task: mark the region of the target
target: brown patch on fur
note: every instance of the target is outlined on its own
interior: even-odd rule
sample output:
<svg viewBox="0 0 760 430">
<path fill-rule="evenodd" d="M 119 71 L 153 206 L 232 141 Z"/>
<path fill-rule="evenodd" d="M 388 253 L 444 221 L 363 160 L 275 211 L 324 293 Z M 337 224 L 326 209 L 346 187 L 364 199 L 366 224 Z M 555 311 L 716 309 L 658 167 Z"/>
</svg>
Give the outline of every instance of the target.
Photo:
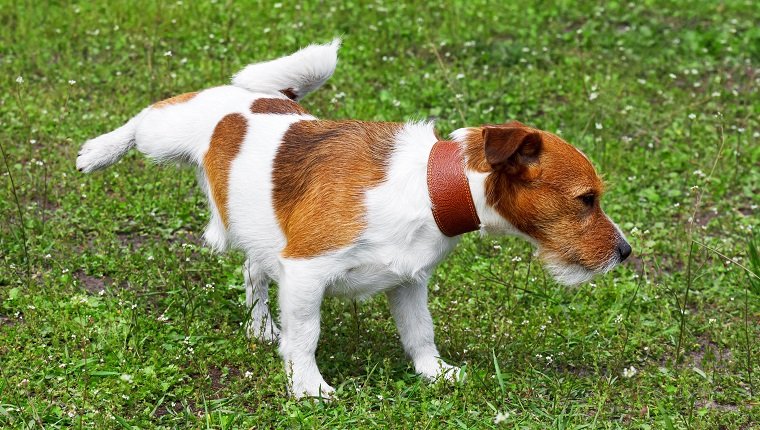
<svg viewBox="0 0 760 430">
<path fill-rule="evenodd" d="M 242 114 L 237 113 L 224 116 L 216 126 L 212 135 L 210 145 L 203 162 L 205 172 L 209 182 L 211 194 L 224 225 L 228 227 L 227 209 L 229 176 L 231 163 L 235 159 L 239 152 L 247 131 L 247 121 Z"/>
<path fill-rule="evenodd" d="M 499 142 L 499 139 L 524 139 L 523 144 L 505 164 L 492 165 L 487 158 L 486 142 L 483 135 L 483 128 L 474 128 L 468 131 L 464 144 L 468 169 L 489 174 L 485 185 L 488 204 L 515 227 L 538 241 L 544 250 L 565 263 L 577 264 L 592 270 L 604 266 L 615 253 L 619 239 L 617 231 L 600 207 L 599 200 L 603 192 L 603 184 L 589 160 L 577 150 L 556 135 L 514 122 L 499 127 L 511 127 L 526 128 L 524 133 L 492 133 L 489 138 L 508 147 L 514 146 L 514 142 Z M 577 197 L 592 192 L 596 197 L 594 204 L 588 207 Z M 537 142 L 535 133 L 539 133 L 540 137 Z"/>
<path fill-rule="evenodd" d="M 258 98 L 251 104 L 250 111 L 255 114 L 307 114 L 307 112 L 301 105 L 290 99 L 268 98 Z"/>
<path fill-rule="evenodd" d="M 293 88 L 287 88 L 280 91 L 280 92 L 292 100 L 296 100 L 298 97 Z"/>
<path fill-rule="evenodd" d="M 277 219 L 288 241 L 282 252 L 284 257 L 299 258 L 311 257 L 349 245 L 361 234 L 366 224 L 363 199 L 366 191 L 384 181 L 388 162 L 395 143 L 395 137 L 404 124 L 354 121 L 322 121 L 312 120 L 295 122 L 285 134 L 275 157 L 273 169 L 273 201 Z"/>
<path fill-rule="evenodd" d="M 189 92 L 172 97 L 158 102 L 152 105 L 152 107 L 157 109 L 172 105 L 184 103 L 190 100 L 196 96 L 199 92 Z"/>
</svg>

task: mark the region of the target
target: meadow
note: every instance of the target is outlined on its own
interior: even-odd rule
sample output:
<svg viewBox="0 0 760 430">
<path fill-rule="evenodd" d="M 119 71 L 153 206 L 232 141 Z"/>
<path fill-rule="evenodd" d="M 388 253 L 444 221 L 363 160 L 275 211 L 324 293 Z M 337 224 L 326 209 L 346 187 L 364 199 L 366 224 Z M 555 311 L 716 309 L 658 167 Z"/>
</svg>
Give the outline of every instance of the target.
<svg viewBox="0 0 760 430">
<path fill-rule="evenodd" d="M 199 1 L 153 2 L 40 2 L 0 0 L 0 428 L 235 428 L 760 429 L 760 154 L 760 9 L 754 1 L 535 2 L 441 1 L 399 3 L 382 1 L 323 2 Z M 441 136 L 463 126 L 516 120 L 557 133 L 589 154 L 608 185 L 602 205 L 628 236 L 635 254 L 615 271 L 577 288 L 560 287 L 545 274 L 524 240 L 467 234 L 430 283 L 430 304 L 442 357 L 466 369 L 467 381 L 455 384 L 421 382 L 404 356 L 384 296 L 361 302 L 326 300 L 322 311 L 322 333 L 317 358 L 326 380 L 338 390 L 334 402 L 295 401 L 286 396 L 286 377 L 275 345 L 248 341 L 242 327 L 246 319 L 241 254 L 214 255 L 200 240 L 209 215 L 191 169 L 153 165 L 134 151 L 111 169 L 85 177 L 73 167 L 78 148 L 87 139 L 112 130 L 151 103 L 177 94 L 223 84 L 246 63 L 274 58 L 339 35 L 344 39 L 337 72 L 325 86 L 302 102 L 317 117 L 393 121 L 434 119 Z"/>
</svg>

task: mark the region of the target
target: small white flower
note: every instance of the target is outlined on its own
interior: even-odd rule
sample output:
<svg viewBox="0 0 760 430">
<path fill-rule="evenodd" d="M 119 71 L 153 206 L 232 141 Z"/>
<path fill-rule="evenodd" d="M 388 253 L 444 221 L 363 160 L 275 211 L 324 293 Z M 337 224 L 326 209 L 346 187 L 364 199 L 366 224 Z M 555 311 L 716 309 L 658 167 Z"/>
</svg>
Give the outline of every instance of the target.
<svg viewBox="0 0 760 430">
<path fill-rule="evenodd" d="M 494 424 L 499 424 L 505 421 L 509 418 L 510 414 L 509 412 L 499 412 L 494 419 Z"/>
<path fill-rule="evenodd" d="M 615 319 L 614 321 L 616 324 L 620 324 L 618 323 L 622 322 L 623 318 L 622 314 L 618 314 Z"/>
<path fill-rule="evenodd" d="M 717 320 L 714 318 L 710 318 L 708 321 L 709 324 L 713 324 L 716 323 Z"/>
<path fill-rule="evenodd" d="M 459 80 L 464 79 L 465 75 L 462 73 L 460 73 L 456 75 L 456 79 Z"/>
<path fill-rule="evenodd" d="M 244 378 L 248 379 L 252 378 L 253 374 L 254 373 L 250 371 L 246 371 L 244 374 Z"/>
<path fill-rule="evenodd" d="M 696 119 L 696 114 L 692 113 L 691 112 L 688 116 L 688 118 L 692 120 Z"/>
<path fill-rule="evenodd" d="M 105 294 L 105 290 L 100 290 L 98 293 L 99 296 L 103 296 Z"/>
<path fill-rule="evenodd" d="M 128 382 L 132 382 L 133 378 L 132 375 L 128 374 L 122 374 L 120 377 L 121 380 L 130 383 Z"/>
<path fill-rule="evenodd" d="M 173 55 L 171 50 L 167 51 L 164 54 L 165 57 L 171 57 Z"/>
<path fill-rule="evenodd" d="M 627 378 L 631 378 L 636 375 L 639 371 L 633 366 L 628 367 L 630 368 L 624 368 L 622 373 L 623 377 Z"/>
<path fill-rule="evenodd" d="M 76 84 L 76 80 L 68 80 L 69 85 L 73 85 L 72 86 Z"/>
<path fill-rule="evenodd" d="M 161 322 L 165 322 L 168 321 L 168 317 L 164 316 L 166 315 L 162 313 L 158 318 L 157 316 L 157 320 Z"/>
<path fill-rule="evenodd" d="M 589 95 L 589 100 L 592 101 L 598 98 L 599 95 L 598 92 L 591 92 Z"/>
<path fill-rule="evenodd" d="M 18 84 L 22 84 L 24 81 L 23 77 L 22 76 L 18 76 L 16 79 L 16 81 Z"/>
<path fill-rule="evenodd" d="M 595 122 L 595 127 L 598 131 L 599 130 L 603 129 L 603 127 L 602 123 L 597 122 L 596 124 Z"/>
</svg>

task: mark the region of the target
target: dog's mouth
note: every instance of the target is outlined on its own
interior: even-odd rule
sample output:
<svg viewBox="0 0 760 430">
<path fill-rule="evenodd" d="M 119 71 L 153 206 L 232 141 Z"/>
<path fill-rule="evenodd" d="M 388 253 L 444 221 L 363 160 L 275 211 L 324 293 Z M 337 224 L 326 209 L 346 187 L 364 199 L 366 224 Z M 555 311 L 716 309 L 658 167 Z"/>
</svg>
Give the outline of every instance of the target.
<svg viewBox="0 0 760 430">
<path fill-rule="evenodd" d="M 602 275 L 609 272 L 619 264 L 620 260 L 617 255 L 611 256 L 607 261 L 595 268 L 589 268 L 581 264 L 565 262 L 558 256 L 550 252 L 544 252 L 538 251 L 539 258 L 543 261 L 545 268 L 558 283 L 567 286 L 576 286 L 589 281 L 597 275 Z"/>
</svg>

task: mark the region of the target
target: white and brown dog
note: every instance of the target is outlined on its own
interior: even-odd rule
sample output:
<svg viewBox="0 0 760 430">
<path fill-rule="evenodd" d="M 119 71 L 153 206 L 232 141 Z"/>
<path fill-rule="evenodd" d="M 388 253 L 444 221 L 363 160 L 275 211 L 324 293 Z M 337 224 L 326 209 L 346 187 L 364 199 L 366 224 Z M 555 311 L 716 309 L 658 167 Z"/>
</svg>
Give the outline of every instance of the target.
<svg viewBox="0 0 760 430">
<path fill-rule="evenodd" d="M 556 135 L 513 122 L 502 125 L 458 129 L 448 141 L 439 141 L 431 122 L 383 123 L 348 120 L 324 121 L 309 114 L 296 102 L 323 84 L 334 72 L 340 40 L 324 45 L 311 45 L 287 57 L 248 66 L 233 77 L 231 85 L 185 94 L 153 104 L 116 130 L 85 142 L 76 162 L 79 171 L 90 172 L 116 163 L 132 146 L 157 161 L 184 160 L 198 167 L 199 182 L 208 197 L 211 217 L 203 238 L 215 249 L 237 248 L 245 252 L 246 302 L 251 309 L 250 335 L 269 340 L 281 339 L 279 347 L 289 378 L 292 396 L 329 396 L 334 390 L 323 380 L 314 357 L 320 330 L 320 309 L 324 296 L 364 297 L 384 291 L 406 352 L 423 378 L 458 378 L 458 369 L 441 361 L 434 339 L 433 323 L 427 305 L 427 282 L 435 267 L 455 247 L 462 233 L 469 231 L 517 235 L 533 243 L 549 271 L 562 284 L 578 284 L 613 268 L 632 252 L 622 233 L 600 208 L 603 184 L 586 156 Z M 281 331 L 271 319 L 268 303 L 269 280 L 278 282 Z"/>
</svg>

